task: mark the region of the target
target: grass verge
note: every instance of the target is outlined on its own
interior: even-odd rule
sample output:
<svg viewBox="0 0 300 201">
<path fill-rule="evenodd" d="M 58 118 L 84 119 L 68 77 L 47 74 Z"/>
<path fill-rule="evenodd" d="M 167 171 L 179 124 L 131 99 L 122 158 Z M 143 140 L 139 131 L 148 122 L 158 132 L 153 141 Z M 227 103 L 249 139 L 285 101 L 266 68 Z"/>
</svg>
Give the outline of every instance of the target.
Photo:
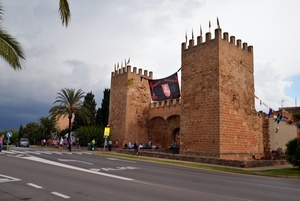
<svg viewBox="0 0 300 201">
<path fill-rule="evenodd" d="M 230 172 L 236 173 L 253 174 L 257 174 L 261 175 L 272 176 L 295 177 L 300 179 L 300 169 L 298 168 L 286 168 L 278 169 L 256 170 L 249 170 L 238 168 L 231 167 L 227 167 L 215 165 L 206 164 L 181 161 L 168 160 L 159 158 L 155 158 L 139 156 L 134 156 L 125 154 L 111 153 L 103 152 L 98 155 L 114 156 L 114 157 L 144 161 L 174 165 L 195 168 L 212 170 Z"/>
</svg>

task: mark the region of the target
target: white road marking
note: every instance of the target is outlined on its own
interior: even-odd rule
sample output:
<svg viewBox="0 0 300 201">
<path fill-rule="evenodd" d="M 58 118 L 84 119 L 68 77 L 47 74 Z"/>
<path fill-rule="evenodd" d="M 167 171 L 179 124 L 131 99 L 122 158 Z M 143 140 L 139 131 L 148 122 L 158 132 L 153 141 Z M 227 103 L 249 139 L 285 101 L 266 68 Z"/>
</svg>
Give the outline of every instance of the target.
<svg viewBox="0 0 300 201">
<path fill-rule="evenodd" d="M 77 162 L 86 164 L 93 165 L 93 163 L 86 162 L 77 160 L 69 159 L 57 159 L 60 161 L 64 161 L 69 162 L 67 161 L 73 162 Z"/>
<path fill-rule="evenodd" d="M 133 163 L 137 163 L 135 161 L 131 161 L 125 160 L 114 158 L 106 158 L 109 160 L 121 161 L 126 162 Z"/>
<path fill-rule="evenodd" d="M 43 189 L 43 187 L 37 185 L 32 183 L 27 183 L 27 185 L 31 186 L 38 189 Z"/>
<path fill-rule="evenodd" d="M 6 179 L 0 179 L 0 183 L 5 182 L 20 181 L 21 179 L 16 178 L 5 175 L 0 174 L 0 177 L 4 177 Z"/>
<path fill-rule="evenodd" d="M 113 178 L 128 181 L 132 181 L 135 179 L 120 176 L 108 174 L 107 173 L 97 172 L 89 170 L 82 168 L 76 167 L 69 165 L 56 162 L 52 161 L 37 157 L 33 156 L 25 156 L 27 157 L 23 157 L 20 159 L 25 159 L 42 163 L 48 164 L 65 168 L 76 170 L 89 173 L 95 174 L 99 175 Z"/>
<path fill-rule="evenodd" d="M 50 193 L 60 197 L 67 199 L 71 198 L 71 197 L 57 192 L 52 192 Z"/>
</svg>

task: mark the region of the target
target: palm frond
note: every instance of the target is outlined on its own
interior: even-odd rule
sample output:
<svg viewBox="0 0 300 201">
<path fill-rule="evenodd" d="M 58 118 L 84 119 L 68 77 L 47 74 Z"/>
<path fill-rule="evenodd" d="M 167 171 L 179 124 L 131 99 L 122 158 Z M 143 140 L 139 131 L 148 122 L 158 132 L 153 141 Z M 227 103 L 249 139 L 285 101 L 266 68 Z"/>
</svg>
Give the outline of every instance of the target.
<svg viewBox="0 0 300 201">
<path fill-rule="evenodd" d="M 1 57 L 11 65 L 14 69 L 15 70 L 21 70 L 22 68 L 21 64 L 21 60 L 25 61 L 25 55 L 19 42 L 4 30 L 1 27 L 0 30 L 0 57 Z"/>
<path fill-rule="evenodd" d="M 68 1 L 66 0 L 60 0 L 59 3 L 59 12 L 61 17 L 62 23 L 62 25 L 65 25 L 67 27 L 69 23 L 71 17 L 71 13 L 69 7 Z"/>
</svg>

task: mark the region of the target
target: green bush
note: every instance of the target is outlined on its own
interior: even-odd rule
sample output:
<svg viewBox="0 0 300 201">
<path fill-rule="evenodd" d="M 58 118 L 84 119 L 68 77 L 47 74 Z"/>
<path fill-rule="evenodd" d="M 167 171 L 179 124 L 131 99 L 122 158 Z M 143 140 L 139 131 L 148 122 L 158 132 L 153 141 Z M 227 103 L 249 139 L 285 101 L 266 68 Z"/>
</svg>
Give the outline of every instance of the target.
<svg viewBox="0 0 300 201">
<path fill-rule="evenodd" d="M 287 150 L 287 156 L 286 160 L 291 164 L 294 166 L 298 166 L 300 169 L 300 140 L 298 138 L 294 138 L 296 139 L 291 140 L 286 144 Z"/>
</svg>

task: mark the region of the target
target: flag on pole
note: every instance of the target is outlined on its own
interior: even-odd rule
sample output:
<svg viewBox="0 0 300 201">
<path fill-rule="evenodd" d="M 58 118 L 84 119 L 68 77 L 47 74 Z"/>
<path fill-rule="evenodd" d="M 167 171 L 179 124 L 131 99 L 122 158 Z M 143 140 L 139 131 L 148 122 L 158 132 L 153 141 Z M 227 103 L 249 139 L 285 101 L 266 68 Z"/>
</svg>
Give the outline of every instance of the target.
<svg viewBox="0 0 300 201">
<path fill-rule="evenodd" d="M 187 31 L 186 34 L 185 38 L 186 44 L 188 39 L 187 36 Z"/>
<path fill-rule="evenodd" d="M 202 36 L 202 28 L 200 24 L 200 36 Z"/>
<path fill-rule="evenodd" d="M 177 72 L 165 78 L 152 80 L 148 79 L 149 86 L 151 95 L 151 99 L 154 101 L 160 101 L 170 99 L 180 98 L 180 91 L 178 79 Z"/>
<path fill-rule="evenodd" d="M 279 123 L 280 122 L 282 118 L 282 114 L 279 113 L 277 116 L 277 119 L 276 117 L 275 121 L 278 125 Z"/>
<path fill-rule="evenodd" d="M 192 31 L 192 40 L 194 40 L 193 28 Z"/>
<path fill-rule="evenodd" d="M 217 25 L 220 30 L 220 26 L 219 21 L 217 16 Z"/>
<path fill-rule="evenodd" d="M 268 118 L 270 118 L 271 114 L 272 116 L 273 111 L 270 107 L 269 109 Z"/>
<path fill-rule="evenodd" d="M 130 62 L 130 56 L 127 62 L 128 65 Z"/>
<path fill-rule="evenodd" d="M 211 22 L 209 20 L 209 30 L 211 27 Z"/>
</svg>

